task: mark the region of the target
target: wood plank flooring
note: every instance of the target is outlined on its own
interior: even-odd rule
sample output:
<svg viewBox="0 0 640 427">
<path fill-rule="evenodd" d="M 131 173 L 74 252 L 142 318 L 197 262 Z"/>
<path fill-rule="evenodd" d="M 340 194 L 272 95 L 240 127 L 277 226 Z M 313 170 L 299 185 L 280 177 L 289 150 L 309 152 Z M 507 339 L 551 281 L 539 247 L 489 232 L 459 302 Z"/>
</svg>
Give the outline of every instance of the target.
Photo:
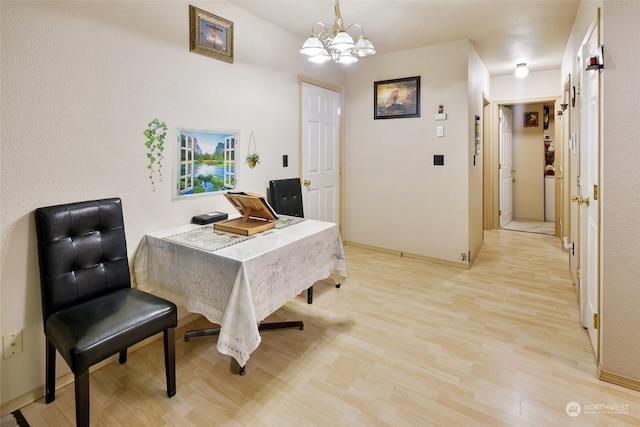
<svg viewBox="0 0 640 427">
<path fill-rule="evenodd" d="M 92 426 L 529 426 L 640 426 L 640 393 L 597 380 L 595 359 L 585 330 L 579 324 L 578 304 L 568 274 L 568 260 L 557 239 L 545 235 L 504 231 L 485 232 L 485 245 L 470 271 L 353 247 L 346 247 L 349 278 L 339 290 L 328 284 L 316 284 L 313 305 L 307 305 L 305 293 L 283 307 L 268 320 L 305 320 L 305 330 L 263 331 L 261 344 L 251 357 L 244 378 L 232 373 L 230 358 L 217 353 L 214 338 L 208 337 L 182 341 L 183 328 L 177 332 L 177 396 L 167 399 L 164 376 L 162 343 L 160 339 L 130 354 L 125 366 L 114 362 L 90 375 Z M 56 402 L 46 405 L 42 399 L 21 409 L 31 426 L 74 426 L 74 392 L 72 384 L 58 390 Z M 592 409 L 572 418 L 565 410 L 570 401 Z M 629 405 L 617 415 L 592 405 Z M 190 329 L 209 325 L 203 318 L 186 326 Z"/>
</svg>

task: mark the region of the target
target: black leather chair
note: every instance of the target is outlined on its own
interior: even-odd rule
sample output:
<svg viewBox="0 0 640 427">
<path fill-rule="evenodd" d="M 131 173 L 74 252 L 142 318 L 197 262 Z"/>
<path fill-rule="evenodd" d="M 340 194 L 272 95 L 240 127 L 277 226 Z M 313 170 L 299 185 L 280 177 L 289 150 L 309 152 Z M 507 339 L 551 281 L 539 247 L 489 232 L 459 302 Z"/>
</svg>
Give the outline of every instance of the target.
<svg viewBox="0 0 640 427">
<path fill-rule="evenodd" d="M 114 198 L 37 208 L 35 214 L 41 285 L 44 328 L 46 339 L 46 403 L 55 401 L 55 378 L 56 350 L 61 354 L 75 376 L 76 425 L 89 426 L 89 367 L 117 353 L 121 364 L 126 362 L 128 347 L 162 331 L 164 335 L 165 369 L 168 397 L 176 394 L 175 368 L 175 328 L 177 324 L 177 307 L 171 302 L 131 287 L 121 202 L 119 198 Z"/>
<path fill-rule="evenodd" d="M 286 215 L 297 217 L 304 217 L 303 205 L 300 178 L 290 178 L 288 179 L 271 180 L 269 183 L 269 202 L 276 212 L 276 213 Z M 312 304 L 313 300 L 313 285 L 307 289 L 307 300 L 308 304 Z"/>
<path fill-rule="evenodd" d="M 269 183 L 269 189 L 270 203 L 276 212 L 280 214 L 298 217 L 304 217 L 302 194 L 300 179 L 298 178 L 291 178 L 287 179 L 271 180 Z"/>
</svg>

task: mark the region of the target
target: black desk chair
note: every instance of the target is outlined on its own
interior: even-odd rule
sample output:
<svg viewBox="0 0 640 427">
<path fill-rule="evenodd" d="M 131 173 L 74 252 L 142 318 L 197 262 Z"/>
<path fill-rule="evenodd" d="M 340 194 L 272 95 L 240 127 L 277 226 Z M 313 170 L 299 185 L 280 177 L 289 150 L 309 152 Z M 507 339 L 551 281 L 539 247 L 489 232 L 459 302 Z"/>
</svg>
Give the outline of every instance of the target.
<svg viewBox="0 0 640 427">
<path fill-rule="evenodd" d="M 276 212 L 280 214 L 298 217 L 304 217 L 301 184 L 299 178 L 288 178 L 290 179 L 271 180 L 269 183 L 269 202 Z M 312 304 L 313 300 L 313 285 L 307 289 L 307 300 L 308 304 Z M 340 284 L 336 284 L 336 288 L 340 288 Z"/>
<path fill-rule="evenodd" d="M 44 329 L 46 338 L 46 403 L 55 401 L 55 379 L 56 349 L 61 354 L 75 376 L 76 426 L 89 426 L 89 367 L 117 353 L 121 364 L 126 362 L 128 347 L 160 332 L 164 334 L 165 371 L 168 397 L 176 394 L 175 369 L 175 328 L 177 324 L 177 309 L 174 303 L 131 287 L 121 201 L 116 198 L 38 208 L 35 213 L 40 272 Z"/>
<path fill-rule="evenodd" d="M 303 218 L 304 214 L 300 178 L 290 178 L 288 179 L 271 180 L 269 183 L 269 202 L 276 212 L 280 214 Z M 313 285 L 307 289 L 307 300 L 308 304 L 312 304 L 313 300 Z"/>
</svg>

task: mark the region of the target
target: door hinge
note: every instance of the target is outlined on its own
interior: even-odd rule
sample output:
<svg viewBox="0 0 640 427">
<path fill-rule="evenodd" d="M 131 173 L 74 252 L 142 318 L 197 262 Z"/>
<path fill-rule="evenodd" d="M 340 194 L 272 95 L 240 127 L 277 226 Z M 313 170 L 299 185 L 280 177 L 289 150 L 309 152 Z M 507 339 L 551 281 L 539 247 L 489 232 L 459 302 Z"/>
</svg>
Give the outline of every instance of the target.
<svg viewBox="0 0 640 427">
<path fill-rule="evenodd" d="M 502 166 L 499 162 L 498 167 L 498 169 L 501 170 L 502 168 Z"/>
<path fill-rule="evenodd" d="M 500 210 L 498 212 L 500 217 L 502 215 L 502 211 Z"/>
<path fill-rule="evenodd" d="M 594 200 L 598 200 L 599 199 L 599 195 L 598 186 L 597 184 L 593 186 L 593 198 Z"/>
<path fill-rule="evenodd" d="M 501 123 L 502 122 L 502 118 L 500 116 L 498 119 L 498 123 Z"/>
<path fill-rule="evenodd" d="M 581 178 L 578 174 L 576 181 L 577 187 L 580 187 L 581 185 Z"/>
<path fill-rule="evenodd" d="M 577 95 L 580 95 L 581 88 L 581 84 L 579 82 L 577 85 Z"/>
<path fill-rule="evenodd" d="M 576 270 L 576 276 L 579 281 L 580 279 L 580 270 L 579 266 Z"/>
<path fill-rule="evenodd" d="M 594 313 L 593 316 L 593 325 L 594 329 L 599 329 L 599 317 L 597 313 Z"/>
</svg>

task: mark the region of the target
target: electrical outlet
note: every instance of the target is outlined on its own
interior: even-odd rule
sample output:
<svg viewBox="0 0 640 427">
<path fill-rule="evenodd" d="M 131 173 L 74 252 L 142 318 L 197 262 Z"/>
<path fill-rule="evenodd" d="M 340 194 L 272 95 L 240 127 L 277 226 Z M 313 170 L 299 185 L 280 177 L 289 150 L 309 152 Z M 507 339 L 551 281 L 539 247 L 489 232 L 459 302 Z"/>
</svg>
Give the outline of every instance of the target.
<svg viewBox="0 0 640 427">
<path fill-rule="evenodd" d="M 5 359 L 20 353 L 23 351 L 22 338 L 22 329 L 21 331 L 11 334 L 3 336 L 3 358 Z"/>
</svg>

